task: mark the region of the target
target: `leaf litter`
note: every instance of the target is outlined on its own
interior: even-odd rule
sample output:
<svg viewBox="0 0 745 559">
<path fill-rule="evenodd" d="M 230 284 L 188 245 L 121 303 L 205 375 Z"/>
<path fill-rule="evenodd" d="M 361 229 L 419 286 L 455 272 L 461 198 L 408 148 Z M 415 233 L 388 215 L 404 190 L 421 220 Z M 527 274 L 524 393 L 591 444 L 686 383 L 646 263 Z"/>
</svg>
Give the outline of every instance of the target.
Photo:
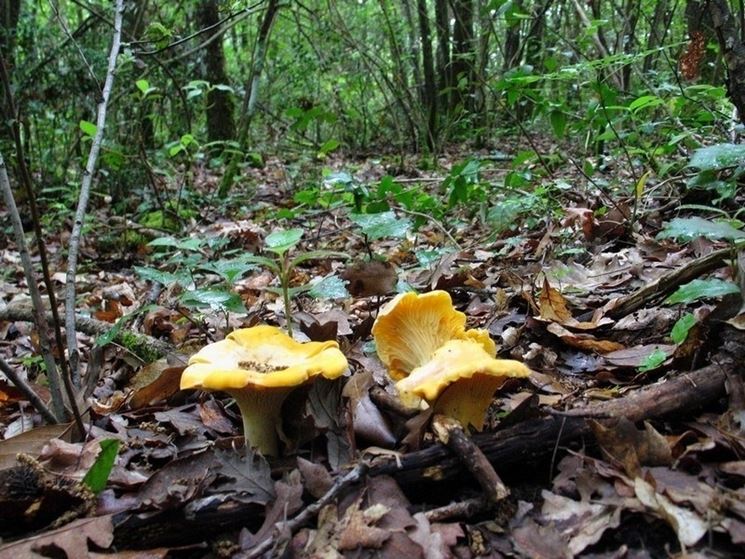
<svg viewBox="0 0 745 559">
<path fill-rule="evenodd" d="M 283 325 L 286 320 L 274 273 L 241 259 L 241 253 L 262 254 L 269 233 L 288 226 L 269 217 L 282 187 L 268 184 L 257 192 L 257 207 L 264 206 L 264 218 L 228 217 L 209 209 L 204 225 L 192 223 L 188 235 L 140 247 L 135 257 L 138 268 L 93 267 L 79 281 L 85 292 L 80 309 L 91 317 L 79 327 L 79 344 L 89 356 L 105 333 L 98 366 L 89 358 L 89 435 L 84 441 L 61 426 L 46 426 L 14 388 L 0 378 L 0 477 L 14 482 L 0 490 L 0 511 L 22 510 L 27 522 L 3 527 L 0 557 L 47 552 L 71 558 L 131 549 L 157 557 L 202 552 L 206 543 L 226 556 L 377 557 L 636 557 L 695 553 L 726 557 L 745 542 L 745 391 L 731 363 L 744 357 L 736 319 L 722 344 L 722 321 L 732 319 L 741 304 L 728 299 L 739 291 L 722 261 L 717 275 L 678 281 L 670 274 L 689 267 L 740 235 L 718 225 L 676 218 L 659 234 L 643 225 L 622 243 L 624 215 L 597 217 L 590 209 L 567 204 L 562 224 L 546 218 L 541 227 L 506 229 L 502 236 L 490 236 L 483 223 L 463 212 L 450 228 L 434 220 L 417 221 L 394 208 L 373 218 L 338 207 L 296 216 L 290 225 L 303 231 L 297 251 L 340 251 L 357 259 L 323 258 L 301 262 L 290 278 L 293 286 L 315 282 L 322 288 L 295 296 L 298 336 L 313 340 L 337 340 L 352 366 L 345 384 L 320 382 L 286 401 L 282 431 L 286 456 L 269 461 L 243 447 L 238 410 L 229 397 L 179 391 L 178 380 L 188 354 L 235 329 L 265 322 Z M 481 487 L 432 435 L 430 414 L 401 416 L 370 341 L 370 327 L 382 304 L 393 292 L 445 288 L 473 327 L 485 327 L 500 346 L 500 356 L 522 360 L 536 372 L 525 382 L 511 382 L 495 397 L 484 433 L 474 438 L 507 485 L 511 496 L 495 504 L 480 499 Z M 0 321 L 4 355 L 11 364 L 27 363 L 25 371 L 44 398 L 43 373 L 32 359 L 38 348 L 22 286 L 4 285 Z M 684 410 L 660 398 L 659 407 L 675 413 L 661 417 L 654 404 L 609 416 L 602 410 L 621 409 L 637 395 L 680 380 L 714 362 L 722 365 L 721 383 L 688 385 L 687 399 L 696 403 Z M 91 497 L 83 481 L 108 438 L 120 444 L 103 492 Z M 687 310 L 693 314 L 678 342 L 671 339 L 672 327 Z M 582 259 L 559 256 L 570 237 L 570 248 L 586 248 Z M 136 343 L 121 332 L 141 335 Z M 18 269 L 18 259 L 3 258 Z"/>
</svg>

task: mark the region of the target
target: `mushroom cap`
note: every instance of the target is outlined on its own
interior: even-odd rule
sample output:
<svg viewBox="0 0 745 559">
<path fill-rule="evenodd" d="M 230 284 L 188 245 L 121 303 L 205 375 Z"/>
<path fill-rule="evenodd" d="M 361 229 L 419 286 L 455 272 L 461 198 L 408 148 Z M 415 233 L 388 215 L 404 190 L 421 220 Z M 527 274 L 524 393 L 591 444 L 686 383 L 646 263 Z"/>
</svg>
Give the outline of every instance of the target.
<svg viewBox="0 0 745 559">
<path fill-rule="evenodd" d="M 334 341 L 299 343 L 277 327 L 261 325 L 232 331 L 224 340 L 207 345 L 191 357 L 188 365 L 181 375 L 180 389 L 197 388 L 211 390 L 233 391 L 251 386 L 257 389 L 298 386 L 317 374 L 332 380 L 340 376 L 348 369 L 347 360 Z"/>
<path fill-rule="evenodd" d="M 433 405 L 436 411 L 458 419 L 465 425 L 471 424 L 478 429 L 482 428 L 486 411 L 493 398 L 494 393 L 508 377 L 528 377 L 532 371 L 520 361 L 497 359 L 478 341 L 471 339 L 456 339 L 444 343 L 424 365 L 413 370 L 410 375 L 397 382 L 396 386 L 404 403 L 413 406 L 420 402 L 420 398 Z"/>
<path fill-rule="evenodd" d="M 472 341 L 483 347 L 483 351 L 496 356 L 496 345 L 485 330 L 465 330 L 466 318 L 465 314 L 454 309 L 450 295 L 445 291 L 437 290 L 420 295 L 413 292 L 401 293 L 382 308 L 373 326 L 372 331 L 376 344 L 378 356 L 388 369 L 391 376 L 394 380 L 402 379 L 429 361 L 435 352 L 447 342 L 456 339 Z"/>
<path fill-rule="evenodd" d="M 513 360 L 497 359 L 487 353 L 479 343 L 473 340 L 451 340 L 438 349 L 427 363 L 411 372 L 409 376 L 397 382 L 396 386 L 400 393 L 409 394 L 414 394 L 429 402 L 434 402 L 448 386 L 462 378 L 470 378 L 476 375 L 486 375 L 503 379 L 510 377 L 528 377 L 531 372 L 529 368 L 521 362 Z"/>
</svg>

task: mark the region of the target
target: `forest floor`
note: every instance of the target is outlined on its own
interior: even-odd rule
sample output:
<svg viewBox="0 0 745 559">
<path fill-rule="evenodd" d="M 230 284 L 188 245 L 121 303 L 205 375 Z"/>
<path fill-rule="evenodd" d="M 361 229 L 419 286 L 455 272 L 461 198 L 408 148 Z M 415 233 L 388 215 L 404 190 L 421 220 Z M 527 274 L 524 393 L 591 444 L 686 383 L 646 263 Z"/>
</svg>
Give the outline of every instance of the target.
<svg viewBox="0 0 745 559">
<path fill-rule="evenodd" d="M 745 390 L 742 373 L 745 343 L 738 280 L 745 271 L 730 243 L 696 231 L 702 225 L 679 211 L 685 177 L 648 185 L 621 161 L 606 160 L 599 179 L 586 180 L 583 158 L 565 154 L 522 166 L 512 164 L 522 146 L 505 144 L 499 152 L 481 152 L 477 167 L 454 168 L 458 154 L 448 154 L 434 170 L 421 170 L 417 159 L 324 162 L 333 171 L 322 178 L 318 161 L 292 165 L 270 158 L 262 169 L 249 169 L 226 206 L 214 197 L 218 178 L 200 167 L 178 202 L 129 218 L 102 197 L 90 211 L 78 279 L 78 343 L 83 356 L 82 406 L 90 429 L 82 441 L 72 424 L 46 425 L 17 389 L 0 378 L 0 557 L 254 557 L 598 557 L 740 557 L 745 543 Z M 311 285 L 295 294 L 293 319 L 301 339 L 338 341 L 351 369 L 342 380 L 319 382 L 285 402 L 283 457 L 268 460 L 242 447 L 240 412 L 224 392 L 179 391 L 179 377 L 191 354 L 240 327 L 287 324 L 276 274 L 245 255 L 272 255 L 264 242 L 271 233 L 296 228 L 304 232 L 289 257 L 331 250 L 351 257 L 319 254 L 296 264 L 289 285 Z M 455 442 L 432 431 L 432 414 L 401 409 L 372 341 L 371 328 L 382 304 L 406 289 L 447 291 L 472 328 L 484 328 L 498 345 L 498 357 L 523 362 L 533 371 L 526 379 L 511 379 L 496 393 L 481 433 L 449 432 Z M 0 301 L 0 352 L 45 399 L 49 397 L 18 253 L 11 238 L 3 238 Z M 49 219 L 46 238 L 59 300 L 63 300 L 67 222 Z M 180 194 L 163 180 L 157 197 L 173 200 Z M 104 480 L 91 490 L 92 469 L 104 470 Z M 173 214 L 181 221 L 169 231 L 163 216 Z M 498 477 L 473 467 L 490 461 Z M 387 209 L 372 220 L 358 210 Z"/>
</svg>

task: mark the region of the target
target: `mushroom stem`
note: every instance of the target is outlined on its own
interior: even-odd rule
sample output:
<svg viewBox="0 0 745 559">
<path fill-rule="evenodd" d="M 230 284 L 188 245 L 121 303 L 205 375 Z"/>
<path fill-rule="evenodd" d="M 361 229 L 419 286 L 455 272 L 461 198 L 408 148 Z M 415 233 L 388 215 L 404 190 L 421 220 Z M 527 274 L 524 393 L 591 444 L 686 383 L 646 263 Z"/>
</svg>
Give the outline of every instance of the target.
<svg viewBox="0 0 745 559">
<path fill-rule="evenodd" d="M 246 445 L 257 448 L 264 456 L 278 456 L 278 431 L 281 427 L 281 413 L 282 403 L 291 390 L 290 387 L 259 389 L 255 386 L 247 390 L 233 390 L 229 392 L 235 399 L 241 412 L 243 423 Z"/>
<path fill-rule="evenodd" d="M 497 377 L 475 373 L 473 377 L 460 379 L 449 386 L 439 397 L 434 404 L 434 411 L 455 419 L 465 427 L 472 425 L 476 430 L 481 431 L 485 422 L 486 413 L 493 400 L 494 394 L 501 386 L 508 377 Z"/>
</svg>

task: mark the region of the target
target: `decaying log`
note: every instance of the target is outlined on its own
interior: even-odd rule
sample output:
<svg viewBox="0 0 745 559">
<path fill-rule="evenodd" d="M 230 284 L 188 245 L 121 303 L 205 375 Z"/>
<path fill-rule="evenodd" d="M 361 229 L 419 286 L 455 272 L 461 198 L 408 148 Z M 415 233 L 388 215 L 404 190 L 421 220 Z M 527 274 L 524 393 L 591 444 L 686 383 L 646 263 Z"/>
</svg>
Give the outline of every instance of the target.
<svg viewBox="0 0 745 559">
<path fill-rule="evenodd" d="M 171 344 L 144 334 L 135 333 L 124 328 L 113 338 L 118 344 L 125 345 L 125 337 L 131 337 L 126 344 L 133 345 L 145 350 L 153 355 L 164 356 L 175 352 L 175 348 Z M 110 323 L 79 315 L 76 315 L 76 324 L 79 331 L 91 336 L 99 336 L 107 333 L 114 327 Z M 16 321 L 31 322 L 33 317 L 31 307 L 24 305 L 10 305 L 0 310 L 0 321 Z M 50 322 L 52 317 L 51 311 L 46 311 L 47 318 Z"/>
</svg>

